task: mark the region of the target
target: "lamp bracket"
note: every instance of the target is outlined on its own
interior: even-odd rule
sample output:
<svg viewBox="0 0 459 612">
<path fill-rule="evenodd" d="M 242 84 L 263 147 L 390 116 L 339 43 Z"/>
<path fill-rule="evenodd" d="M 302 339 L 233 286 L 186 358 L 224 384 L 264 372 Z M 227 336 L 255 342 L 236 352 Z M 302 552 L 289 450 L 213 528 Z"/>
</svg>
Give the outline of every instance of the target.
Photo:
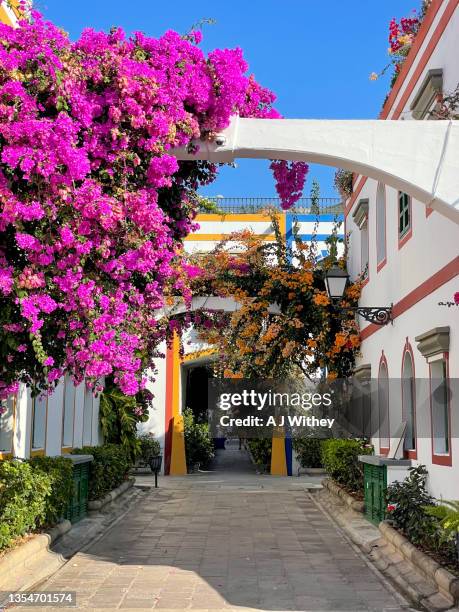
<svg viewBox="0 0 459 612">
<path fill-rule="evenodd" d="M 390 307 L 345 307 L 341 309 L 344 311 L 352 311 L 361 316 L 367 321 L 374 324 L 379 325 L 387 325 L 388 323 L 393 321 L 392 316 L 392 303 Z"/>
</svg>

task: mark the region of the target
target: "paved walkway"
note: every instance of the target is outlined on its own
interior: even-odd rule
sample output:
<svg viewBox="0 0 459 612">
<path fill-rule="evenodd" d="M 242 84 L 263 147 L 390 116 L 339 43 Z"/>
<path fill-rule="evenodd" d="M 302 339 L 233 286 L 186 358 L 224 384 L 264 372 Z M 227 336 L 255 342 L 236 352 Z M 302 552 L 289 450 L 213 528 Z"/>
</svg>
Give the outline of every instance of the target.
<svg viewBox="0 0 459 612">
<path fill-rule="evenodd" d="M 255 475 L 242 454 L 236 463 L 242 468 L 232 474 L 224 470 L 230 454 L 241 452 L 234 448 L 217 462 L 221 471 L 160 480 L 160 488 L 151 490 L 133 510 L 123 518 L 103 537 L 86 551 L 78 554 L 43 586 L 47 590 L 72 590 L 77 592 L 77 607 L 87 609 L 224 610 L 233 609 L 326 611 L 336 610 L 398 611 L 405 608 L 317 506 L 305 487 L 307 478 L 279 478 Z"/>
</svg>

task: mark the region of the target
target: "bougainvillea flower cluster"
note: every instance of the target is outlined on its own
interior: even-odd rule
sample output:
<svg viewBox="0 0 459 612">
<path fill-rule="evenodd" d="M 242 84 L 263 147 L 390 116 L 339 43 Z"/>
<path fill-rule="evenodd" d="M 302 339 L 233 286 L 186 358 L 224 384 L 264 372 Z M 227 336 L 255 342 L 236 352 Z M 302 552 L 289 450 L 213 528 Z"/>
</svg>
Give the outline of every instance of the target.
<svg viewBox="0 0 459 612">
<path fill-rule="evenodd" d="M 283 209 L 289 209 L 298 201 L 302 194 L 305 181 L 309 168 L 307 164 L 297 161 L 287 162 L 283 160 L 273 160 L 270 165 L 276 184 L 276 189 L 281 201 L 281 205 Z"/>
<path fill-rule="evenodd" d="M 134 395 L 144 383 L 143 374 L 160 342 L 175 325 L 155 318 L 167 294 L 189 296 L 187 269 L 182 268 L 182 238 L 195 228 L 196 187 L 215 178 L 215 167 L 205 162 L 178 162 L 171 152 L 176 147 L 188 146 L 193 138 L 206 137 L 228 125 L 232 114 L 251 117 L 279 117 L 271 105 L 275 96 L 246 74 L 247 66 L 240 50 L 215 50 L 206 57 L 198 47 L 200 33 L 182 36 L 170 30 L 157 40 L 138 32 L 128 39 L 119 27 L 106 34 L 87 29 L 76 42 L 35 12 L 15 28 L 0 24 L 0 304 L 0 396 L 16 391 L 19 380 L 41 390 L 53 385 L 66 372 L 96 389 L 101 378 L 110 374 L 123 393 Z"/>
<path fill-rule="evenodd" d="M 280 230 L 278 215 L 271 211 L 270 215 L 276 241 L 268 243 L 248 230 L 234 233 L 219 243 L 213 251 L 198 257 L 204 273 L 192 280 L 195 295 L 217 295 L 235 300 L 239 307 L 232 313 L 222 313 L 203 310 L 194 316 L 194 324 L 199 333 L 201 341 L 215 349 L 219 357 L 215 362 L 215 375 L 233 378 L 283 379 L 305 376 L 314 378 L 319 370 L 326 369 L 329 380 L 348 377 L 352 374 L 360 344 L 359 330 L 352 310 L 337 310 L 330 302 L 324 283 L 324 271 L 336 263 L 344 268 L 344 258 L 336 259 L 340 239 L 338 235 L 339 223 L 335 224 L 328 241 L 330 253 L 326 258 L 319 258 L 316 241 L 316 229 L 309 244 L 302 242 L 295 230 L 293 248 L 286 245 Z M 342 306 L 355 306 L 358 302 L 363 278 L 347 286 Z M 278 312 L 272 313 L 272 304 L 277 304 Z"/>
</svg>

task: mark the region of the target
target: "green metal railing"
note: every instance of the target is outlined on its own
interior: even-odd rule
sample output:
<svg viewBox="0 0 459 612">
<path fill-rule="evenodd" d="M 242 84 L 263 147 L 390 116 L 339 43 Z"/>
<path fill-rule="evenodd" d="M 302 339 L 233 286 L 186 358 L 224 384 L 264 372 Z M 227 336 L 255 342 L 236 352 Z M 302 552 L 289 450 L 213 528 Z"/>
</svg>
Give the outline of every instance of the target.
<svg viewBox="0 0 459 612">
<path fill-rule="evenodd" d="M 228 214 L 235 213 L 258 213 L 267 208 L 281 209 L 280 199 L 276 197 L 206 197 L 205 199 L 212 203 L 221 211 Z M 310 197 L 302 197 L 298 201 L 289 211 L 300 214 L 342 214 L 344 210 L 344 206 L 341 198 L 319 198 L 314 204 Z"/>
</svg>

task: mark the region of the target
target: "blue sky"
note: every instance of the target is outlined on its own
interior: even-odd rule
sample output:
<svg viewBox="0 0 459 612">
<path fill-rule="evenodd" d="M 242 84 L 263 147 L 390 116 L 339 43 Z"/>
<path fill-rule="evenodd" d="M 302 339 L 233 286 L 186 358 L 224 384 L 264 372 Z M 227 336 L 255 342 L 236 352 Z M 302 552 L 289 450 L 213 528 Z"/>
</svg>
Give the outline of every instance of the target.
<svg viewBox="0 0 459 612">
<path fill-rule="evenodd" d="M 185 32 L 202 18 L 216 19 L 215 25 L 205 26 L 202 47 L 206 51 L 216 47 L 242 47 L 250 68 L 259 82 L 273 90 L 278 96 L 277 107 L 284 116 L 294 118 L 376 118 L 389 87 L 388 76 L 372 83 L 368 77 L 372 71 L 379 72 L 388 61 L 387 48 L 388 24 L 391 18 L 403 16 L 418 8 L 419 0 L 321 0 L 230 0 L 184 0 L 166 1 L 150 0 L 125 2 L 121 0 L 38 0 L 33 3 L 45 16 L 68 31 L 74 40 L 85 27 L 107 30 L 114 25 L 121 25 L 128 33 L 139 29 L 155 37 L 169 29 Z M 274 196 L 274 184 L 266 160 L 240 160 L 236 169 L 222 168 L 218 180 L 205 190 L 208 195 L 241 196 Z M 304 194 L 309 195 L 312 177 L 319 179 L 322 197 L 336 196 L 333 189 L 333 169 L 320 166 L 311 166 Z"/>
</svg>

